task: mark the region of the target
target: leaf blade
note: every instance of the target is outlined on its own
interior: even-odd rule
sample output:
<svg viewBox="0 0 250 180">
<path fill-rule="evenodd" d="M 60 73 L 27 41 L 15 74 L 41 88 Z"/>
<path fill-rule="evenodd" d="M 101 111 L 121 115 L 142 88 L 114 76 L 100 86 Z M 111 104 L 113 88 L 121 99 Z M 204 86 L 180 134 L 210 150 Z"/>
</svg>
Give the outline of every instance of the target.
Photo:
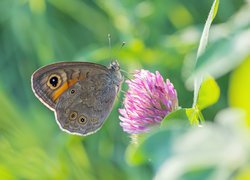
<svg viewBox="0 0 250 180">
<path fill-rule="evenodd" d="M 213 4 L 211 8 L 207 19 L 203 30 L 199 45 L 197 53 L 196 64 L 198 63 L 199 59 L 199 58 L 203 52 L 204 52 L 207 45 L 209 32 L 211 25 L 217 13 L 219 4 L 219 0 L 214 0 Z M 197 102 L 198 94 L 199 90 L 203 80 L 203 76 L 202 74 L 200 75 L 195 77 L 194 80 L 194 92 L 193 107 L 195 107 Z"/>
<path fill-rule="evenodd" d="M 206 108 L 214 104 L 218 101 L 220 94 L 220 89 L 218 85 L 212 76 L 208 76 L 203 82 L 201 85 L 198 95 L 197 104 L 198 109 L 201 110 Z"/>
</svg>

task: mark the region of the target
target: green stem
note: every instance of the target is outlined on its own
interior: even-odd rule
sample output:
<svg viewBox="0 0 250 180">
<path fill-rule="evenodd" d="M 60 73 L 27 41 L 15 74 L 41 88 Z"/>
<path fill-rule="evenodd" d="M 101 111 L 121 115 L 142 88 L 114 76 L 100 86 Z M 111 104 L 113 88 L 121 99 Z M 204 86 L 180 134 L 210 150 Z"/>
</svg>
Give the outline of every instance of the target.
<svg viewBox="0 0 250 180">
<path fill-rule="evenodd" d="M 202 113 L 200 112 L 202 111 L 198 111 L 198 115 L 200 124 L 204 123 L 205 121 L 205 119 Z"/>
</svg>

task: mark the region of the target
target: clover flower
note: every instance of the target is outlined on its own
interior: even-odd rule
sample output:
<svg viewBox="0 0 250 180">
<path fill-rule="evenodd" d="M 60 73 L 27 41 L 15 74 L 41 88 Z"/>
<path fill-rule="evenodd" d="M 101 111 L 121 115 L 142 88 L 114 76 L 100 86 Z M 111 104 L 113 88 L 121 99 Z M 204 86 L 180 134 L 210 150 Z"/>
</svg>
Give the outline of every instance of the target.
<svg viewBox="0 0 250 180">
<path fill-rule="evenodd" d="M 125 95 L 124 102 L 123 100 L 124 108 L 119 110 L 120 115 L 119 118 L 121 120 L 120 124 L 125 132 L 132 134 L 137 134 L 144 133 L 150 130 L 154 126 L 159 124 L 167 114 L 177 109 L 178 105 L 177 93 L 172 83 L 167 79 L 165 83 L 163 78 L 158 71 L 154 74 L 146 70 L 137 70 L 133 76 L 133 80 L 125 80 L 129 88 Z"/>
</svg>

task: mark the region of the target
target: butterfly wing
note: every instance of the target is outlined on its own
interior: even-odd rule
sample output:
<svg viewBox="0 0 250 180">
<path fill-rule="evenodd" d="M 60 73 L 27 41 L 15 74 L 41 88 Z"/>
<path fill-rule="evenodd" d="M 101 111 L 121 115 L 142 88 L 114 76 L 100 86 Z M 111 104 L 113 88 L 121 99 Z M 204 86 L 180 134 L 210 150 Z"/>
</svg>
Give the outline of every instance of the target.
<svg viewBox="0 0 250 180">
<path fill-rule="evenodd" d="M 107 72 L 88 76 L 88 78 L 79 81 L 71 87 L 60 96 L 58 101 L 55 107 L 55 115 L 58 123 L 61 129 L 69 133 L 81 135 L 88 135 L 93 133 L 100 129 L 111 110 L 119 87 L 114 83 L 112 74 Z"/>
<path fill-rule="evenodd" d="M 70 87 L 80 80 L 86 79 L 88 76 L 92 76 L 94 74 L 100 74 L 107 73 L 108 69 L 104 66 L 98 64 L 86 62 L 59 62 L 61 63 L 56 63 L 45 66 L 41 68 L 34 72 L 31 79 L 32 89 L 34 93 L 40 101 L 53 111 L 57 102 L 61 94 L 65 91 Z"/>
</svg>

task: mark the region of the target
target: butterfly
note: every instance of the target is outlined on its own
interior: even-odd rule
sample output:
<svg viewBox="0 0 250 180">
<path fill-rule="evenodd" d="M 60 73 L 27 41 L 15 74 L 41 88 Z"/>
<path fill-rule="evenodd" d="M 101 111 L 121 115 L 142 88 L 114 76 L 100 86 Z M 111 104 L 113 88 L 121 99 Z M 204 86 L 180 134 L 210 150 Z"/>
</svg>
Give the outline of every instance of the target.
<svg viewBox="0 0 250 180">
<path fill-rule="evenodd" d="M 114 102 L 123 80 L 118 62 L 114 61 L 107 67 L 99 64 L 87 62 L 61 62 L 48 65 L 37 70 L 32 74 L 31 81 L 32 90 L 38 99 L 45 105 L 54 112 L 56 121 L 61 129 L 71 134 L 73 134 L 85 136 L 96 132 L 101 128 L 112 109 Z"/>
</svg>

